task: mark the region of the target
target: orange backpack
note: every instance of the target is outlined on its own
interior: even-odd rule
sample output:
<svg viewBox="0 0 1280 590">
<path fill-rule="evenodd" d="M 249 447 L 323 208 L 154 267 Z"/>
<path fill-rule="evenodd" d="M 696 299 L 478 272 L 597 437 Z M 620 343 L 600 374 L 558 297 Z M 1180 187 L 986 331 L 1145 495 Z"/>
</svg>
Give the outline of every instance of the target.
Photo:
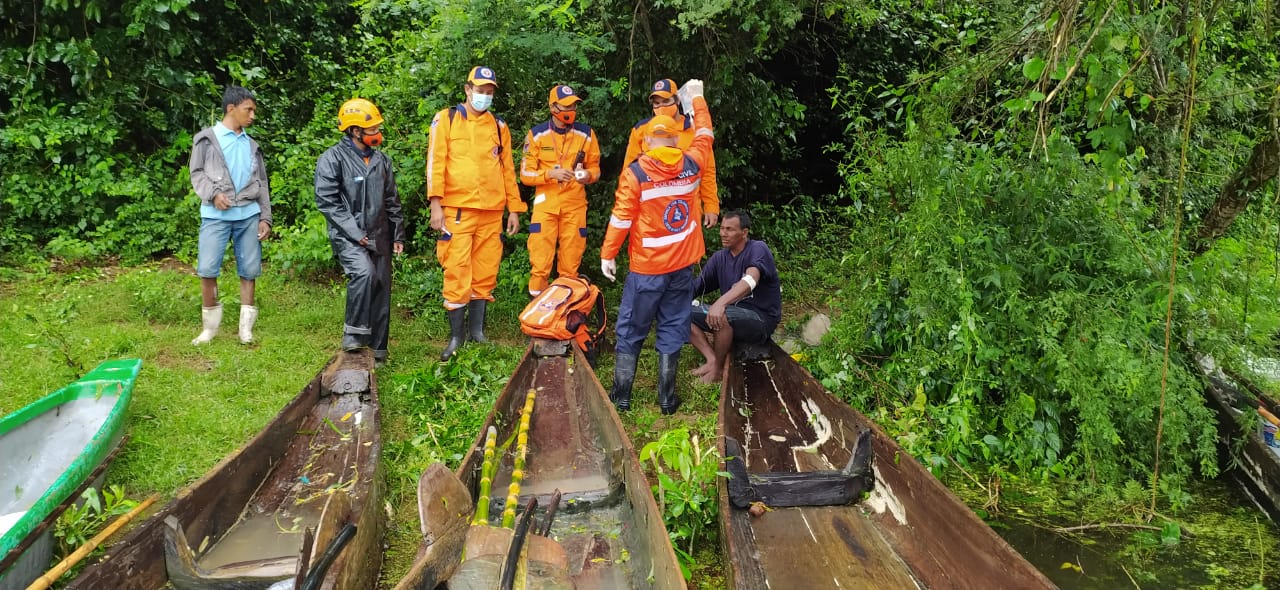
<svg viewBox="0 0 1280 590">
<path fill-rule="evenodd" d="M 519 316 L 522 332 L 530 336 L 554 340 L 574 340 L 589 357 L 593 356 L 596 348 L 605 332 L 607 321 L 607 316 L 599 288 L 592 284 L 584 277 L 559 277 L 531 301 Z"/>
</svg>

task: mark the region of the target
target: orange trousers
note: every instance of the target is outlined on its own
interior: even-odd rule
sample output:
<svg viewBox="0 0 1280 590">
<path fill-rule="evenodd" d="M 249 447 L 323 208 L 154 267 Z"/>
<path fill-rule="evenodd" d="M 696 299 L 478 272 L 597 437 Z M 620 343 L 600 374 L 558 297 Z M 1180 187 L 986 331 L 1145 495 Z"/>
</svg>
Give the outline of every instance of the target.
<svg viewBox="0 0 1280 590">
<path fill-rule="evenodd" d="M 553 261 L 557 256 L 557 241 L 559 245 L 557 269 L 558 276 L 576 277 L 586 246 L 586 208 L 556 213 L 543 212 L 535 205 L 531 218 L 527 246 L 529 253 L 531 268 L 528 290 L 531 295 L 537 295 L 548 286 L 550 273 Z"/>
<path fill-rule="evenodd" d="M 437 242 L 437 257 L 443 269 L 443 289 L 442 295 L 445 309 L 457 309 L 467 305 L 472 300 L 482 299 L 492 301 L 503 250 L 500 235 L 503 229 L 503 211 L 450 207 L 444 207 L 444 230 Z"/>
</svg>

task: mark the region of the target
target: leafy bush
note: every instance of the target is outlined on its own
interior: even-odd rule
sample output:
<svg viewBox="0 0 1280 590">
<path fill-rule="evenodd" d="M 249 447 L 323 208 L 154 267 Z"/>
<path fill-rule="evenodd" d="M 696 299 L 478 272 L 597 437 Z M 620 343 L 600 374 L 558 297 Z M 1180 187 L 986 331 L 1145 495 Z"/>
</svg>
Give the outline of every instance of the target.
<svg viewBox="0 0 1280 590">
<path fill-rule="evenodd" d="M 264 256 L 277 263 L 285 270 L 307 276 L 314 276 L 340 269 L 328 238 L 326 222 L 322 213 L 314 209 L 303 214 L 298 223 L 291 225 L 277 225 L 273 227 L 274 241 L 264 249 Z"/>
<path fill-rule="evenodd" d="M 59 553 L 64 556 L 68 556 L 100 531 L 110 519 L 125 514 L 137 506 L 138 502 L 126 498 L 124 490 L 119 486 L 112 485 L 100 491 L 94 488 L 86 489 L 81 495 L 82 502 L 67 509 L 59 518 L 55 526 L 54 534 L 59 544 Z"/>
<path fill-rule="evenodd" d="M 905 447 L 935 469 L 946 468 L 949 456 L 964 465 L 1116 481 L 1147 478 L 1153 469 L 1158 410 L 1164 397 L 1161 467 L 1170 500 L 1181 499 L 1178 485 L 1195 470 L 1216 474 L 1213 418 L 1205 407 L 1199 385 L 1176 350 L 1165 381 L 1163 352 L 1167 271 L 1159 269 L 1161 232 L 1138 232 L 1148 213 L 1114 192 L 1069 149 L 1061 146 L 1044 161 L 1018 162 L 984 148 L 955 141 L 919 142 L 884 149 L 889 166 L 850 179 L 870 188 L 862 197 L 869 207 L 847 241 L 846 273 L 864 276 L 863 283 L 844 289 L 829 346 L 816 351 L 816 372 L 829 387 L 883 421 L 899 426 Z"/>
<path fill-rule="evenodd" d="M 669 535 L 687 573 L 696 544 L 709 544 L 703 535 L 714 535 L 717 516 L 716 477 L 728 475 L 719 471 L 720 458 L 713 444 L 704 444 L 686 428 L 680 427 L 663 432 L 658 439 L 643 445 L 638 456 L 642 463 L 648 462 L 657 481 L 652 487 L 655 496 L 658 500 Z"/>
</svg>

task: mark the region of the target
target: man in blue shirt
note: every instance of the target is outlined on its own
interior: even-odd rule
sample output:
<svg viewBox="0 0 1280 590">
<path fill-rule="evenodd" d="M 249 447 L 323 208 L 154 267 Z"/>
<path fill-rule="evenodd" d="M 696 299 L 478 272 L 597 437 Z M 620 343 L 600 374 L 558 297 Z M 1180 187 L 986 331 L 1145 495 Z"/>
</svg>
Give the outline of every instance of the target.
<svg viewBox="0 0 1280 590">
<path fill-rule="evenodd" d="M 189 168 L 192 185 L 201 202 L 201 225 L 198 244 L 197 274 L 201 277 L 203 330 L 191 343 L 197 345 L 207 343 L 217 334 L 222 317 L 222 308 L 217 295 L 217 282 L 228 241 L 233 244 L 240 284 L 240 308 L 239 336 L 242 343 L 248 344 L 253 341 L 252 328 L 259 312 L 255 304 L 255 281 L 261 272 L 261 241 L 270 236 L 272 219 L 268 181 L 262 156 L 257 143 L 244 131 L 256 119 L 256 99 L 250 91 L 238 86 L 227 86 L 222 101 L 224 116 L 220 122 L 203 130 L 194 137 Z"/>
<path fill-rule="evenodd" d="M 695 282 L 695 297 L 718 291 L 722 294 L 710 306 L 694 301 L 691 317 L 691 344 L 704 355 L 706 362 L 691 372 L 705 383 L 712 383 L 721 379 L 729 351 L 734 343 L 762 343 L 767 341 L 781 319 L 781 291 L 778 273 L 771 250 L 763 242 L 749 238 L 751 222 L 749 214 L 741 211 L 729 211 L 721 220 L 720 235 L 723 248 L 710 258 Z"/>
</svg>

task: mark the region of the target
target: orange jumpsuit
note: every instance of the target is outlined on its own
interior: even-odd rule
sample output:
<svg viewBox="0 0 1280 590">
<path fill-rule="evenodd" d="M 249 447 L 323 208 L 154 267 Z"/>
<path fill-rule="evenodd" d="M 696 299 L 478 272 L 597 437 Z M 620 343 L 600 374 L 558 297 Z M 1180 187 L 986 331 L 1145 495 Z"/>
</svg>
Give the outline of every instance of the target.
<svg viewBox="0 0 1280 590">
<path fill-rule="evenodd" d="M 502 254 L 503 209 L 520 214 L 528 209 L 520 197 L 516 183 L 509 128 L 504 121 L 488 111 L 472 116 L 463 104 L 439 111 L 431 122 L 426 171 L 427 199 L 440 199 L 444 214 L 444 229 L 437 243 L 437 257 L 444 271 L 442 295 L 446 309 L 458 309 L 477 299 L 492 301 Z"/>
<path fill-rule="evenodd" d="M 548 177 L 548 171 L 556 168 L 573 169 L 579 154 L 583 156 L 582 165 L 587 174 L 586 183 L 595 183 L 600 177 L 600 148 L 594 132 L 588 125 L 579 122 L 560 131 L 552 122 L 545 122 L 532 128 L 526 136 L 520 179 L 523 184 L 534 187 L 533 211 L 528 228 L 528 246 L 531 268 L 528 290 L 531 295 L 537 295 L 547 287 L 552 264 L 557 256 L 557 241 L 559 245 L 557 271 L 559 276 L 576 277 L 586 246 L 587 231 L 586 226 L 587 205 L 585 185 L 577 181 L 561 182 Z"/>
<path fill-rule="evenodd" d="M 703 174 L 698 194 L 700 198 L 703 212 L 720 214 L 720 205 L 715 157 L 713 150 L 708 156 L 702 168 Z M 644 142 L 644 130 L 653 116 L 651 116 L 637 122 L 630 133 L 623 165 L 627 166 L 634 162 L 646 149 Z M 687 151 L 691 148 L 695 135 L 695 125 L 692 116 L 685 115 L 682 128 L 679 134 L 677 147 L 682 150 Z"/>
<path fill-rule="evenodd" d="M 701 195 L 701 185 L 705 180 L 706 164 L 711 157 L 713 137 L 711 116 L 702 97 L 696 97 L 696 132 L 689 149 L 663 148 L 652 150 L 625 168 L 619 179 L 614 206 L 601 251 L 601 259 L 613 260 L 629 236 L 629 266 L 631 271 L 647 275 L 659 275 L 686 268 L 700 260 L 705 254 L 705 244 L 700 224 L 703 211 L 701 201 L 694 195 Z"/>
</svg>

